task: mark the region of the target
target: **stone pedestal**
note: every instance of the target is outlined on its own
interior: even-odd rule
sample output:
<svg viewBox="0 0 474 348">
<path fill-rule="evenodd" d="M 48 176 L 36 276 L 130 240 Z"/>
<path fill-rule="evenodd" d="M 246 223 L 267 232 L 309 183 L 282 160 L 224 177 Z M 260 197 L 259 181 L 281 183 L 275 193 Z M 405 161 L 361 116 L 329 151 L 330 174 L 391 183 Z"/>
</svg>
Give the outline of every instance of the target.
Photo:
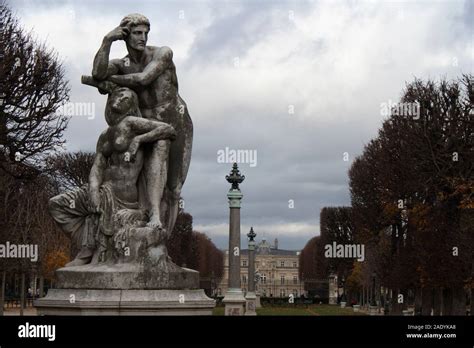
<svg viewBox="0 0 474 348">
<path fill-rule="evenodd" d="M 47 296 L 33 302 L 39 315 L 212 315 L 212 311 L 215 306 L 215 301 L 206 296 L 203 289 L 199 289 L 199 273 L 194 270 L 180 267 L 169 261 L 163 261 L 161 265 L 150 266 L 146 264 L 130 263 L 107 265 L 108 264 L 65 267 L 56 271 L 57 281 L 57 287 L 48 291 Z"/>
<path fill-rule="evenodd" d="M 256 295 L 256 308 L 262 308 L 261 302 L 260 299 L 261 296 L 259 292 L 257 292 Z"/>
<path fill-rule="evenodd" d="M 186 290 L 126 290 L 104 289 L 50 289 L 46 297 L 36 300 L 34 304 L 39 315 L 141 315 L 212 315 L 212 311 L 215 305 L 215 301 L 207 297 L 202 289 Z"/>
<path fill-rule="evenodd" d="M 225 316 L 243 316 L 245 313 L 244 308 L 245 310 L 246 301 L 240 289 L 228 289 L 228 290 L 223 301 L 225 305 Z"/>
<path fill-rule="evenodd" d="M 369 305 L 369 315 L 373 316 L 378 315 L 378 306 L 375 306 Z"/>
<path fill-rule="evenodd" d="M 248 316 L 255 316 L 257 315 L 256 311 L 257 305 L 257 298 L 254 292 L 248 292 L 245 298 L 246 300 L 246 308 L 245 315 Z"/>
<path fill-rule="evenodd" d="M 332 304 L 335 305 L 337 304 L 338 293 L 337 280 L 337 275 L 333 274 L 330 274 L 329 279 L 329 304 L 332 305 Z"/>
<path fill-rule="evenodd" d="M 199 272 L 191 269 L 180 267 L 171 262 L 166 262 L 161 265 L 157 265 L 149 267 L 136 263 L 127 263 L 110 265 L 104 264 L 66 267 L 56 270 L 56 276 L 57 280 L 56 287 L 60 289 L 149 289 L 195 289 L 199 288 Z"/>
</svg>

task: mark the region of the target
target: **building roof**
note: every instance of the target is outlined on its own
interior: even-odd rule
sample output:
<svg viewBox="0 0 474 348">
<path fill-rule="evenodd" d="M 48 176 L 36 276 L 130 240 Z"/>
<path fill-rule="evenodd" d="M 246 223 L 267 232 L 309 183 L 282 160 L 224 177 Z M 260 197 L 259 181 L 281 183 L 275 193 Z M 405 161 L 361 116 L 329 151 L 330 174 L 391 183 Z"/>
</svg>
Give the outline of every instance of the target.
<svg viewBox="0 0 474 348">
<path fill-rule="evenodd" d="M 285 255 L 291 256 L 295 256 L 299 255 L 299 251 L 294 250 L 274 249 L 276 248 L 263 249 L 263 250 L 257 247 L 256 250 L 256 255 L 280 255 L 284 256 Z M 248 249 L 241 249 L 241 254 L 243 255 L 247 255 L 248 253 Z"/>
<path fill-rule="evenodd" d="M 289 256 L 298 256 L 301 252 L 298 250 L 287 250 L 278 248 L 278 239 L 275 239 L 275 244 L 271 245 L 267 242 L 265 238 L 262 238 L 262 241 L 256 245 L 255 249 L 256 255 L 266 255 Z M 248 255 L 248 249 L 241 249 L 241 255 Z M 228 250 L 224 250 L 224 254 L 228 252 Z"/>
</svg>

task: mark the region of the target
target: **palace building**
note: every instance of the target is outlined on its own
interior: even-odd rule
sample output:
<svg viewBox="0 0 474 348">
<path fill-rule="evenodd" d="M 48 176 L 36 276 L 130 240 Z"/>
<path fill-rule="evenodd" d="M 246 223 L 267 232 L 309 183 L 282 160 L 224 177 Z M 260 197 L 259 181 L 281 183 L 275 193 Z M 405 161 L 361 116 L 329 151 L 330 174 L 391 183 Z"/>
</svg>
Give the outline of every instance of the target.
<svg viewBox="0 0 474 348">
<path fill-rule="evenodd" d="M 259 276 L 259 280 L 256 284 L 256 288 L 262 297 L 287 297 L 291 294 L 297 297 L 304 293 L 304 284 L 299 278 L 298 272 L 300 251 L 279 249 L 278 244 L 278 239 L 274 239 L 274 244 L 270 245 L 264 238 L 262 241 L 256 245 L 255 252 L 255 271 Z M 241 249 L 241 276 L 240 278 L 242 291 L 246 294 L 248 283 L 248 249 Z M 217 296 L 224 296 L 227 290 L 228 284 L 228 251 L 226 249 L 224 263 L 224 275 L 217 288 Z"/>
</svg>

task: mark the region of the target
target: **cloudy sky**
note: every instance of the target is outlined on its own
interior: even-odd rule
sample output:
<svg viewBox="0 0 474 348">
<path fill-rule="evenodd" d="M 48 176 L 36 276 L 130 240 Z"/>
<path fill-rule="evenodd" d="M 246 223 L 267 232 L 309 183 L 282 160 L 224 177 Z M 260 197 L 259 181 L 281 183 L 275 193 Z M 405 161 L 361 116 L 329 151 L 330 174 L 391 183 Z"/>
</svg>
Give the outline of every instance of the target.
<svg viewBox="0 0 474 348">
<path fill-rule="evenodd" d="M 195 229 L 204 232 L 221 248 L 226 248 L 228 237 L 228 208 L 226 194 L 229 186 L 224 177 L 230 170 L 231 164 L 218 162 L 218 150 L 256 150 L 257 162 L 240 164 L 245 180 L 241 187 L 244 195 L 242 207 L 242 244 L 246 245 L 245 235 L 252 225 L 259 238 L 279 239 L 280 248 L 300 250 L 311 237 L 319 234 L 319 212 L 325 206 L 351 205 L 347 173 L 352 161 L 375 134 L 382 123 L 381 104 L 397 101 L 405 84 L 415 78 L 455 78 L 462 73 L 473 72 L 473 1 L 266 1 L 262 0 L 200 1 L 103 0 L 61 1 L 37 1 L 7 0 L 25 27 L 32 30 L 38 38 L 57 50 L 63 61 L 71 88 L 71 102 L 94 103 L 94 118 L 90 115 L 73 115 L 66 134 L 68 151 L 94 151 L 98 135 L 107 127 L 103 117 L 105 98 L 94 89 L 80 84 L 80 76 L 91 73 L 93 58 L 105 34 L 114 28 L 126 14 L 137 12 L 147 16 L 152 24 L 148 44 L 173 48 L 181 96 L 187 102 L 194 125 L 195 133 L 191 166 L 183 192 L 186 210 L 193 215 Z M 126 53 L 125 44 L 120 41 L 114 43 L 110 57 L 123 57 Z"/>
</svg>

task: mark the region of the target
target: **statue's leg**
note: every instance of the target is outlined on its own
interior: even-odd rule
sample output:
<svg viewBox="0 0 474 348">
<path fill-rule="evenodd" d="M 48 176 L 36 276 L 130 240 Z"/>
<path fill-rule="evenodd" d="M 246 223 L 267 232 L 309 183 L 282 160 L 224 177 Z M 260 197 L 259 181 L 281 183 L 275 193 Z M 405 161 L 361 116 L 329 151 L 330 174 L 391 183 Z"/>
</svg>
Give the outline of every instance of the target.
<svg viewBox="0 0 474 348">
<path fill-rule="evenodd" d="M 86 264 L 91 261 L 95 248 L 95 237 L 97 220 L 97 216 L 90 213 L 88 205 L 88 191 L 85 185 L 85 187 L 61 194 L 50 199 L 48 209 L 53 218 L 67 235 L 70 235 L 73 248 L 79 251 L 73 260 L 65 266 L 77 266 Z"/>
<path fill-rule="evenodd" d="M 170 140 L 160 140 L 153 144 L 149 159 L 145 163 L 144 168 L 146 177 L 148 197 L 150 205 L 150 219 L 147 225 L 149 227 L 155 227 L 162 228 L 162 223 L 160 219 L 160 206 L 163 193 L 166 184 L 168 156 L 170 145 Z"/>
<path fill-rule="evenodd" d="M 183 100 L 179 96 L 178 106 L 178 110 L 183 109 L 184 111 L 183 115 L 179 114 L 176 116 L 179 117 L 181 122 L 176 122 L 177 139 L 171 143 L 169 155 L 168 177 L 166 185 L 168 192 L 168 207 L 169 211 L 167 224 L 166 224 L 168 233 L 171 234 L 173 230 L 179 210 L 179 201 L 181 197 L 181 191 L 187 175 L 190 163 L 192 147 L 193 133 L 193 126 L 186 106 Z"/>
</svg>

